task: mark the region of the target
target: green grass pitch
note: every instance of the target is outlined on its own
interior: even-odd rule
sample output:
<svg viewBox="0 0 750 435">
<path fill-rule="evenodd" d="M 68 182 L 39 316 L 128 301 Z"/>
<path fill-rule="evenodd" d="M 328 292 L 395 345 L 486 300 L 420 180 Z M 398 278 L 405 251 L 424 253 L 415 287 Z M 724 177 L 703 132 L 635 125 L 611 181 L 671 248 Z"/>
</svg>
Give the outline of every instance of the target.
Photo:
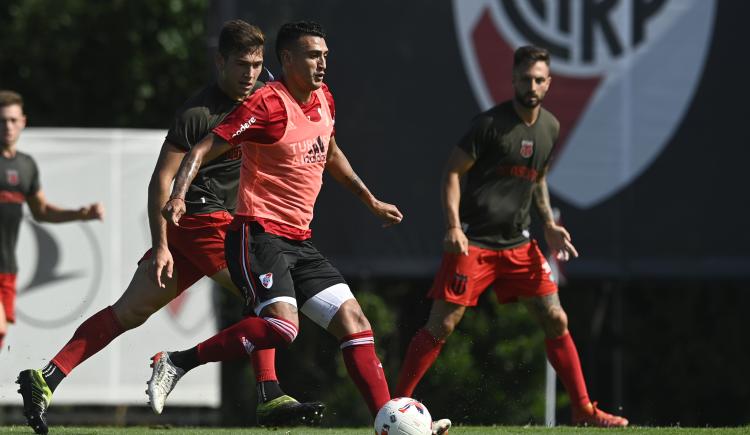
<svg viewBox="0 0 750 435">
<path fill-rule="evenodd" d="M 134 435 L 207 435 L 221 434 L 246 435 L 344 435 L 373 434 L 373 429 L 369 427 L 324 429 L 298 428 L 251 429 L 241 428 L 198 428 L 176 427 L 72 427 L 52 426 L 50 434 L 77 435 L 113 435 L 117 434 Z M 510 435 L 559 434 L 623 434 L 646 435 L 729 434 L 745 434 L 750 433 L 750 427 L 724 428 L 636 427 L 621 429 L 602 429 L 567 427 L 548 428 L 533 426 L 522 427 L 518 426 L 458 426 L 450 429 L 450 435 L 479 435 L 506 434 Z M 0 434 L 33 434 L 27 426 L 0 426 Z"/>
</svg>

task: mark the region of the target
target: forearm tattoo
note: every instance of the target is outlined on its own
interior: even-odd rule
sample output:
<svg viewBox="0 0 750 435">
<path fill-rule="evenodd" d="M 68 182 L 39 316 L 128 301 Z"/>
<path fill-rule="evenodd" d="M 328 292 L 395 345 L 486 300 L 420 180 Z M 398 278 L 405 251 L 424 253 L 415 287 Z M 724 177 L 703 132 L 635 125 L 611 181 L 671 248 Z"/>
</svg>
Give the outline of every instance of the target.
<svg viewBox="0 0 750 435">
<path fill-rule="evenodd" d="M 197 174 L 200 168 L 202 160 L 201 156 L 194 155 L 190 152 L 182 162 L 179 170 L 175 179 L 173 192 L 170 198 L 176 198 L 174 197 L 184 198 L 188 187 Z"/>
<path fill-rule="evenodd" d="M 554 221 L 548 189 L 545 181 L 541 181 L 536 184 L 534 191 L 534 198 L 537 209 L 544 223 L 549 223 Z"/>
<path fill-rule="evenodd" d="M 357 196 L 360 197 L 368 190 L 360 178 L 353 172 L 349 179 L 350 190 Z"/>
</svg>

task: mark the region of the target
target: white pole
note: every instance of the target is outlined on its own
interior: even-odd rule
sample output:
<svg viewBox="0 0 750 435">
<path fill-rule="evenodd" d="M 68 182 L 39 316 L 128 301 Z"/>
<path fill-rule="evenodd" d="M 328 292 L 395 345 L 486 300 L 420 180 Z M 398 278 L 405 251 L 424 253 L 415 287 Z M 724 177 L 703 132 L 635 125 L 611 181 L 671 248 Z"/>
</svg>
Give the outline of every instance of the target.
<svg viewBox="0 0 750 435">
<path fill-rule="evenodd" d="M 546 361 L 546 376 L 545 399 L 545 425 L 548 427 L 554 427 L 556 424 L 556 418 L 555 414 L 556 408 L 556 373 L 554 369 L 548 361 Z"/>
<path fill-rule="evenodd" d="M 546 380 L 545 387 L 545 425 L 548 427 L 554 427 L 556 424 L 556 418 L 555 414 L 556 408 L 556 389 L 557 381 L 556 372 L 547 359 L 545 359 L 546 365 L 545 375 Z M 552 252 L 549 256 L 548 262 L 552 269 L 552 278 L 559 286 L 561 283 L 560 275 L 561 271 Z M 560 223 L 560 210 L 556 208 L 552 208 L 554 221 L 558 224 Z"/>
</svg>

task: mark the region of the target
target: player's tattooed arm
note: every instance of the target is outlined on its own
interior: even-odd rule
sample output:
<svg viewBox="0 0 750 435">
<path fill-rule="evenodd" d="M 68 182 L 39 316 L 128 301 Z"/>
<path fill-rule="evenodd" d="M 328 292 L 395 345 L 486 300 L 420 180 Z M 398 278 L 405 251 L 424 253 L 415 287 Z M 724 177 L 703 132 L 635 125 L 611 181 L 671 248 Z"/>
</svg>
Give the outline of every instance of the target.
<svg viewBox="0 0 750 435">
<path fill-rule="evenodd" d="M 186 152 L 185 150 L 172 143 L 165 141 L 161 148 L 160 153 L 148 186 L 147 210 L 152 243 L 152 258 L 146 264 L 148 277 L 161 288 L 166 287 L 166 278 L 172 278 L 174 261 L 167 242 L 167 223 L 161 214 L 161 209 L 168 199 L 174 177 Z"/>
<path fill-rule="evenodd" d="M 335 180 L 345 187 L 356 196 L 366 203 L 373 201 L 375 198 L 364 183 L 354 171 L 345 155 L 336 143 L 335 137 L 331 137 L 326 159 L 326 170 L 332 175 Z"/>
<path fill-rule="evenodd" d="M 545 225 L 554 225 L 554 216 L 552 210 L 546 178 L 546 169 L 538 180 L 534 187 L 533 194 L 535 205 Z"/>
<path fill-rule="evenodd" d="M 179 220 L 186 211 L 185 198 L 188 188 L 194 179 L 204 161 L 209 161 L 228 150 L 231 146 L 221 138 L 210 132 L 205 138 L 191 148 L 191 149 L 183 158 L 174 181 L 174 185 L 169 199 L 162 209 L 162 215 L 169 221 L 178 226 Z"/>
<path fill-rule="evenodd" d="M 461 179 L 466 172 L 468 172 L 475 162 L 472 156 L 459 147 L 455 147 L 449 157 L 444 169 L 441 188 L 441 198 L 445 220 L 446 232 L 443 241 L 443 248 L 445 252 L 454 253 L 460 253 L 464 255 L 468 255 L 469 244 L 468 239 L 463 230 L 459 213 L 459 207 L 461 196 Z"/>
<path fill-rule="evenodd" d="M 563 261 L 578 257 L 578 252 L 572 243 L 570 234 L 564 227 L 556 223 L 552 209 L 546 179 L 546 175 L 548 167 L 545 167 L 538 179 L 533 191 L 534 200 L 538 211 L 544 223 L 544 231 L 545 237 L 548 247 L 558 260 Z"/>
<path fill-rule="evenodd" d="M 354 171 L 345 155 L 338 146 L 336 142 L 335 137 L 331 137 L 326 159 L 326 169 L 336 181 L 345 187 L 362 201 L 370 210 L 374 214 L 384 221 L 383 226 L 388 226 L 399 223 L 403 218 L 403 216 L 396 206 L 379 200 L 373 195 L 364 183 Z"/>
</svg>

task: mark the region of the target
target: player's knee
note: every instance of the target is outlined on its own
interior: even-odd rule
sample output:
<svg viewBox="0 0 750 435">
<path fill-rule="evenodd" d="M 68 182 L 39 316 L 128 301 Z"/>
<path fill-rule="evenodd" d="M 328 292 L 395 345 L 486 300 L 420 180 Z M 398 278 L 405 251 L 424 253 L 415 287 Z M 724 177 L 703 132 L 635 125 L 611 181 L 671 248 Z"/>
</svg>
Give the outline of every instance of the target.
<svg viewBox="0 0 750 435">
<path fill-rule="evenodd" d="M 436 310 L 433 308 L 428 319 L 428 321 L 425 327 L 437 340 L 444 340 L 449 336 L 450 336 L 462 319 L 463 310 L 457 310 L 449 312 L 445 312 L 442 310 Z"/>
<path fill-rule="evenodd" d="M 291 320 L 275 317 L 264 317 L 264 320 L 270 325 L 285 344 L 289 345 L 295 340 L 298 334 L 298 327 L 297 323 Z M 254 318 L 245 318 L 248 319 L 256 319 Z"/>
<path fill-rule="evenodd" d="M 448 316 L 444 318 L 439 324 L 440 332 L 440 336 L 435 337 L 439 339 L 444 339 L 451 335 L 459 323 L 459 319 L 457 319 L 453 316 Z"/>
<path fill-rule="evenodd" d="M 155 310 L 150 307 L 142 306 L 118 306 L 117 304 L 113 306 L 114 314 L 123 329 L 128 330 L 135 328 L 143 324 Z"/>
<path fill-rule="evenodd" d="M 564 335 L 568 327 L 568 320 L 567 315 L 562 308 L 556 308 L 548 311 L 545 323 L 546 335 L 550 337 L 558 337 Z"/>
<path fill-rule="evenodd" d="M 336 335 L 342 336 L 370 330 L 371 328 L 369 321 L 362 310 L 356 299 L 349 299 L 340 306 L 329 326 L 329 330 Z M 339 331 L 338 333 L 333 331 Z"/>
</svg>

